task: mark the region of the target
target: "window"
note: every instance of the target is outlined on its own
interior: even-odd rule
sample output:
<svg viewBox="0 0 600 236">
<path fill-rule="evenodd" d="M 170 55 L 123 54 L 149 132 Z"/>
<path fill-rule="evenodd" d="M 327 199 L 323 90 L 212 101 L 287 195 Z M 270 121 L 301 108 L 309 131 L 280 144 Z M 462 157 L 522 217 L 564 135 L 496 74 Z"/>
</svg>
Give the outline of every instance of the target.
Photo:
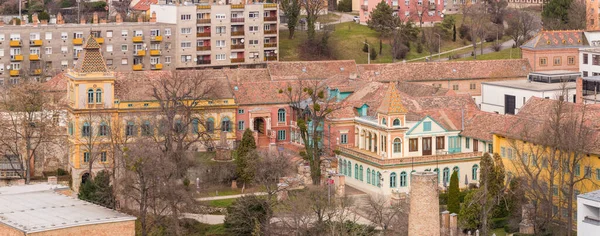
<svg viewBox="0 0 600 236">
<path fill-rule="evenodd" d="M 582 57 L 583 57 L 583 64 L 588 64 L 588 59 L 589 61 L 588 57 L 588 54 L 586 53 L 584 53 Z"/>
<path fill-rule="evenodd" d="M 286 138 L 286 131 L 284 130 L 278 130 L 277 135 L 277 139 L 280 140 L 285 140 Z"/>
<path fill-rule="evenodd" d="M 259 12 L 257 11 L 253 11 L 249 12 L 249 18 L 259 18 Z"/>
<path fill-rule="evenodd" d="M 476 163 L 474 166 L 473 164 L 472 171 L 472 180 L 477 180 L 477 176 L 478 166 Z"/>
<path fill-rule="evenodd" d="M 127 65 L 128 63 L 128 62 L 127 58 L 122 58 L 121 61 L 122 66 L 123 65 Z"/>
<path fill-rule="evenodd" d="M 347 134 L 341 134 L 340 137 L 340 143 L 343 144 L 347 144 Z"/>
<path fill-rule="evenodd" d="M 48 40 L 52 40 L 52 32 L 46 32 L 45 35 L 45 39 Z"/>
<path fill-rule="evenodd" d="M 106 47 L 106 51 L 108 52 L 112 52 L 113 50 L 113 45 L 111 44 L 107 44 Z"/>
<path fill-rule="evenodd" d="M 222 34 L 226 33 L 226 27 L 224 26 L 217 26 L 216 28 L 215 26 L 216 33 Z"/>
<path fill-rule="evenodd" d="M 52 54 L 52 47 L 46 47 L 45 50 L 45 54 L 49 54 L 48 55 Z"/>
<path fill-rule="evenodd" d="M 286 120 L 286 113 L 285 109 L 282 108 L 278 110 L 278 122 L 285 122 Z"/>
<path fill-rule="evenodd" d="M 401 171 L 400 178 L 400 187 L 406 187 L 407 185 L 407 173 L 403 171 L 402 173 Z"/>
<path fill-rule="evenodd" d="M 452 89 L 456 91 L 459 90 L 459 85 L 457 84 L 454 84 L 452 87 L 454 88 Z"/>
<path fill-rule="evenodd" d="M 378 171 L 376 176 L 376 174 L 374 170 L 372 172 L 372 184 L 376 186 L 380 187 L 380 178 L 379 180 L 380 175 Z"/>
<path fill-rule="evenodd" d="M 173 33 L 171 33 L 171 29 L 169 28 L 165 28 L 164 30 L 164 34 L 165 36 L 169 36 Z"/>
<path fill-rule="evenodd" d="M 238 121 L 238 130 L 244 130 L 244 121 Z"/>
<path fill-rule="evenodd" d="M 568 65 L 574 65 L 575 63 L 575 57 L 571 56 L 568 56 L 567 59 Z"/>
<path fill-rule="evenodd" d="M 399 126 L 400 124 L 400 120 L 398 119 L 394 119 L 393 124 L 393 126 Z"/>
<path fill-rule="evenodd" d="M 588 77 L 588 71 L 583 71 L 583 77 Z"/>
<path fill-rule="evenodd" d="M 216 54 L 215 57 L 216 55 L 216 60 L 226 60 L 226 58 L 225 54 Z"/>
<path fill-rule="evenodd" d="M 221 122 L 221 131 L 223 131 L 230 132 L 231 130 L 230 123 L 231 123 L 228 117 L 225 117 Z"/>
<path fill-rule="evenodd" d="M 67 40 L 68 38 L 68 33 L 66 32 L 62 32 L 61 35 L 61 39 L 63 40 Z"/>
<path fill-rule="evenodd" d="M 396 153 L 400 153 L 402 149 L 402 143 L 400 138 L 395 138 L 393 141 L 393 152 Z"/>
<path fill-rule="evenodd" d="M 436 150 L 441 150 L 445 149 L 445 137 L 443 136 L 441 137 L 436 137 Z"/>
<path fill-rule="evenodd" d="M 128 45 L 124 44 L 122 45 L 121 46 L 121 50 L 124 51 L 128 51 Z"/>
<path fill-rule="evenodd" d="M 259 44 L 259 40 L 249 40 L 249 45 L 258 45 Z"/>
<path fill-rule="evenodd" d="M 359 179 L 359 175 L 358 164 L 355 164 L 355 171 L 354 169 L 355 176 L 354 174 L 355 179 L 359 180 L 357 179 Z"/>
<path fill-rule="evenodd" d="M 397 177 L 395 172 L 392 172 L 390 175 L 390 188 L 394 188 L 398 186 L 396 186 Z"/>
<path fill-rule="evenodd" d="M 122 37 L 127 37 L 128 35 L 128 30 L 122 30 L 122 35 L 121 33 Z"/>
<path fill-rule="evenodd" d="M 364 166 L 360 165 L 359 170 L 359 177 L 358 177 L 360 180 L 361 181 L 365 180 L 363 178 L 363 167 Z"/>
<path fill-rule="evenodd" d="M 444 184 L 449 183 L 449 167 L 448 169 L 447 167 L 443 169 L 443 182 Z"/>
<path fill-rule="evenodd" d="M 213 133 L 214 131 L 214 120 L 213 118 L 209 118 L 206 122 L 206 129 L 208 133 Z"/>
<path fill-rule="evenodd" d="M 104 136 L 108 135 L 108 127 L 106 123 L 105 122 L 101 122 L 100 126 L 99 127 L 99 136 Z"/>
<path fill-rule="evenodd" d="M 126 129 L 126 136 L 131 136 L 135 135 L 135 126 L 133 122 L 132 121 L 128 121 L 130 122 L 127 122 Z"/>
<path fill-rule="evenodd" d="M 190 48 L 191 46 L 191 42 L 187 41 L 188 42 L 181 42 L 181 48 Z"/>
<path fill-rule="evenodd" d="M 469 149 L 470 147 L 470 139 L 471 138 L 467 137 L 465 139 L 465 148 Z"/>
<path fill-rule="evenodd" d="M 226 45 L 226 41 L 224 40 L 216 40 L 216 47 L 225 47 Z"/>
<path fill-rule="evenodd" d="M 547 64 L 547 58 L 545 57 L 541 57 L 539 62 L 540 66 L 546 66 Z"/>
<path fill-rule="evenodd" d="M 346 172 L 347 176 L 351 177 L 352 175 L 351 167 L 352 167 L 351 163 L 349 160 L 346 165 Z"/>
<path fill-rule="evenodd" d="M 556 66 L 560 66 L 561 64 L 561 57 L 554 57 L 553 60 L 553 65 Z"/>
<path fill-rule="evenodd" d="M 88 92 L 88 104 L 90 104 L 94 103 L 94 91 L 93 89 L 89 89 Z"/>
<path fill-rule="evenodd" d="M 191 15 L 189 14 L 182 14 L 180 17 L 182 21 L 191 20 Z"/>
<path fill-rule="evenodd" d="M 553 186 L 552 188 L 553 194 L 554 196 L 558 196 L 559 193 L 558 188 L 557 186 Z"/>
<path fill-rule="evenodd" d="M 427 122 L 423 122 L 423 131 L 431 131 L 431 121 L 425 121 Z"/>
<path fill-rule="evenodd" d="M 386 125 L 387 123 L 386 118 L 382 118 L 381 123 L 382 125 Z"/>
<path fill-rule="evenodd" d="M 511 148 L 510 147 L 507 151 L 508 159 L 512 159 L 513 157 L 512 153 L 513 149 Z"/>
<path fill-rule="evenodd" d="M 580 176 L 581 172 L 580 174 L 580 164 L 577 164 L 575 167 L 575 168 L 574 172 L 576 176 Z"/>
<path fill-rule="evenodd" d="M 215 14 L 215 18 L 218 19 L 226 19 L 226 15 L 224 14 Z"/>
<path fill-rule="evenodd" d="M 414 152 L 418 151 L 418 139 L 416 138 L 412 138 L 410 139 L 409 140 L 409 152 Z"/>
<path fill-rule="evenodd" d="M 252 32 L 258 32 L 258 26 L 249 26 L 249 31 Z"/>
<path fill-rule="evenodd" d="M 106 30 L 106 37 L 108 38 L 112 38 L 113 36 L 113 31 L 112 30 L 108 30 L 107 32 Z"/>
<path fill-rule="evenodd" d="M 191 55 L 181 55 L 181 62 L 191 62 L 192 58 Z"/>
<path fill-rule="evenodd" d="M 592 57 L 592 65 L 600 65 L 600 55 L 593 54 Z"/>
<path fill-rule="evenodd" d="M 470 88 L 471 90 L 475 90 L 476 88 L 476 83 L 470 83 Z"/>
<path fill-rule="evenodd" d="M 91 127 L 89 123 L 87 122 L 86 121 L 83 125 L 82 130 L 82 136 L 87 137 L 91 136 Z"/>
<path fill-rule="evenodd" d="M 90 153 L 88 152 L 84 152 L 84 162 L 86 163 L 90 161 Z"/>
<path fill-rule="evenodd" d="M 191 28 L 181 28 L 181 34 L 191 34 Z"/>
<path fill-rule="evenodd" d="M 96 92 L 96 103 L 102 103 L 102 91 L 101 89 L 97 89 Z"/>
<path fill-rule="evenodd" d="M 171 62 L 171 56 L 166 56 L 164 59 L 166 64 L 170 64 Z"/>
<path fill-rule="evenodd" d="M 370 168 L 367 168 L 367 174 L 366 172 L 367 178 L 367 183 L 370 184 L 371 184 L 371 173 Z"/>
<path fill-rule="evenodd" d="M 591 178 L 592 172 L 592 171 L 591 167 L 587 166 L 585 168 L 585 173 L 584 171 L 585 178 Z"/>
<path fill-rule="evenodd" d="M 244 109 L 238 109 L 238 114 L 244 114 Z"/>
</svg>

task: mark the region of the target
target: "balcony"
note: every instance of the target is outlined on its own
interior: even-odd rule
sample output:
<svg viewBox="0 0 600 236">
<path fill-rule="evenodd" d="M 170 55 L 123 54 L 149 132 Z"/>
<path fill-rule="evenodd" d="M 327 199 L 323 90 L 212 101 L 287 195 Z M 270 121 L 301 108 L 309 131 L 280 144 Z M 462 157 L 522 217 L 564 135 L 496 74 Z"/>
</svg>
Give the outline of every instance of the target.
<svg viewBox="0 0 600 236">
<path fill-rule="evenodd" d="M 83 38 L 76 38 L 72 40 L 72 43 L 75 45 L 82 45 L 83 43 Z"/>
<path fill-rule="evenodd" d="M 245 18 L 231 18 L 231 22 L 234 23 L 241 23 L 245 22 Z"/>
<path fill-rule="evenodd" d="M 144 50 L 139 50 L 133 55 L 138 56 L 144 56 L 146 55 L 146 51 Z"/>
<path fill-rule="evenodd" d="M 197 9 L 200 10 L 202 10 L 211 9 L 211 5 L 197 5 Z"/>
<path fill-rule="evenodd" d="M 156 42 L 161 42 L 163 40 L 163 36 L 151 36 L 151 41 Z"/>
<path fill-rule="evenodd" d="M 163 65 L 159 63 L 160 64 L 153 64 L 151 69 L 154 70 L 161 70 L 163 69 Z"/>
<path fill-rule="evenodd" d="M 232 31 L 231 34 L 233 36 L 244 36 L 245 32 L 243 31 Z"/>
<path fill-rule="evenodd" d="M 266 48 L 268 48 L 277 47 L 277 43 L 265 43 L 264 46 Z"/>
<path fill-rule="evenodd" d="M 197 37 L 209 37 L 211 36 L 211 32 L 205 32 L 201 33 L 197 33 Z"/>
<path fill-rule="evenodd" d="M 30 40 L 30 46 L 42 46 L 43 42 L 42 40 Z"/>
<path fill-rule="evenodd" d="M 132 66 L 133 71 L 139 71 L 143 70 L 143 64 L 136 64 Z"/>
<path fill-rule="evenodd" d="M 10 47 L 21 47 L 22 45 L 22 44 L 21 40 L 11 40 L 10 43 Z"/>
<path fill-rule="evenodd" d="M 277 16 L 267 16 L 269 17 L 264 17 L 264 21 L 269 22 L 276 22 L 277 20 Z"/>
<path fill-rule="evenodd" d="M 244 9 L 244 4 L 231 4 L 231 9 Z"/>
<path fill-rule="evenodd" d="M 479 160 L 483 154 L 482 152 L 459 153 L 455 154 L 437 155 L 422 156 L 410 158 L 402 158 L 382 159 L 375 154 L 377 153 L 370 152 L 366 150 L 359 149 L 355 147 L 347 147 L 339 146 L 338 148 L 341 154 L 345 157 L 353 158 L 354 159 L 373 164 L 377 167 L 389 166 L 394 165 L 405 165 L 425 163 L 434 163 L 438 161 L 442 162 L 447 161 L 470 159 Z"/>
<path fill-rule="evenodd" d="M 264 59 L 266 61 L 277 61 L 277 56 L 265 56 Z"/>
<path fill-rule="evenodd" d="M 23 59 L 23 55 L 19 55 L 21 54 L 17 55 L 11 55 L 11 61 L 22 61 Z"/>
<path fill-rule="evenodd" d="M 211 23 L 211 19 L 197 19 L 197 24 L 209 24 Z"/>
<path fill-rule="evenodd" d="M 103 44 L 105 42 L 104 38 L 99 37 L 97 38 L 94 39 L 98 42 L 96 43 Z"/>
<path fill-rule="evenodd" d="M 139 43 L 143 42 L 144 38 L 143 36 L 134 36 L 133 38 L 132 36 L 132 41 L 135 43 Z"/>
<path fill-rule="evenodd" d="M 233 50 L 238 49 L 244 49 L 245 47 L 245 45 L 243 44 L 234 44 L 236 45 L 231 45 L 231 49 Z"/>
<path fill-rule="evenodd" d="M 266 30 L 265 29 L 264 34 L 277 34 L 277 30 Z"/>
<path fill-rule="evenodd" d="M 211 60 L 198 60 L 196 64 L 199 65 L 206 65 L 211 64 Z"/>
<path fill-rule="evenodd" d="M 277 8 L 277 4 L 273 3 L 269 3 L 271 4 L 263 4 L 263 8 L 268 9 L 273 8 Z"/>
<path fill-rule="evenodd" d="M 30 72 L 31 75 L 41 75 L 42 73 L 42 69 L 32 69 Z"/>
<path fill-rule="evenodd" d="M 36 54 L 30 54 L 29 56 L 29 60 L 32 61 L 36 61 L 40 60 L 40 55 Z"/>
<path fill-rule="evenodd" d="M 161 54 L 161 50 L 155 49 L 151 50 L 150 51 L 150 55 L 153 56 L 160 56 Z"/>
<path fill-rule="evenodd" d="M 231 61 L 231 63 L 242 63 L 246 60 L 243 58 L 232 58 Z"/>
<path fill-rule="evenodd" d="M 10 70 L 9 72 L 10 76 L 19 76 L 19 70 Z"/>
<path fill-rule="evenodd" d="M 197 46 L 197 51 L 209 51 L 211 50 L 211 46 Z"/>
</svg>

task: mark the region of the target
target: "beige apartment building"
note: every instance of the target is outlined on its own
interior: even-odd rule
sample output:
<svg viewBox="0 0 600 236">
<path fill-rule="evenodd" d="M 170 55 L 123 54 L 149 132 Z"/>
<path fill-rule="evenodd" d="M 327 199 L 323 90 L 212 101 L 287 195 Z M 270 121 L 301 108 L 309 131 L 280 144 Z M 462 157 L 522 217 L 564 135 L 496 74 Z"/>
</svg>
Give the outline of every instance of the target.
<svg viewBox="0 0 600 236">
<path fill-rule="evenodd" d="M 278 5 L 270 3 L 245 3 L 241 1 L 232 1 L 232 4 L 205 3 L 195 3 L 187 2 L 179 5 L 159 1 L 158 5 L 151 5 L 150 12 L 156 13 L 157 22 L 176 24 L 178 28 L 174 33 L 179 40 L 176 53 L 177 64 L 178 68 L 241 66 L 250 67 L 278 60 Z"/>
<path fill-rule="evenodd" d="M 39 22 L 35 18 L 33 23 L 25 25 L 0 25 L 0 84 L 18 82 L 20 78 L 26 77 L 44 81 L 76 64 L 80 53 L 88 35 L 93 35 L 101 46 L 101 51 L 109 68 L 118 72 L 202 68 L 247 67 L 263 66 L 265 62 L 278 60 L 278 4 L 248 3 L 231 4 L 227 5 L 215 3 L 194 3 L 188 2 L 179 5 L 163 3 L 150 6 L 150 18 L 147 23 L 141 19 L 136 22 L 122 22 L 118 16 L 115 22 L 107 22 L 96 15 L 86 17 L 78 24 L 66 24 L 59 13 L 56 18 L 55 23 Z"/>
</svg>

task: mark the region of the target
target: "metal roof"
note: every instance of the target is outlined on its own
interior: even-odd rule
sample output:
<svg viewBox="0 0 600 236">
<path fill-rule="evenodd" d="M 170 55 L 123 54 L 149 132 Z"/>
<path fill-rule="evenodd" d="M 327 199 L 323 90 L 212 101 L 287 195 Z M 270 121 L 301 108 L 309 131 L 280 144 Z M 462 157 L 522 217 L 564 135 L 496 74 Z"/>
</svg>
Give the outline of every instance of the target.
<svg viewBox="0 0 600 236">
<path fill-rule="evenodd" d="M 121 213 L 115 210 L 110 209 L 81 200 L 60 194 L 54 191 L 56 189 L 64 189 L 64 186 L 43 184 L 41 185 L 28 185 L 22 186 L 0 187 L 0 223 L 16 229 L 25 233 L 33 233 L 80 226 L 128 221 L 132 221 L 136 219 L 135 217 Z"/>
<path fill-rule="evenodd" d="M 576 197 L 593 201 L 600 202 L 600 190 L 595 191 L 582 194 L 580 194 Z"/>
</svg>

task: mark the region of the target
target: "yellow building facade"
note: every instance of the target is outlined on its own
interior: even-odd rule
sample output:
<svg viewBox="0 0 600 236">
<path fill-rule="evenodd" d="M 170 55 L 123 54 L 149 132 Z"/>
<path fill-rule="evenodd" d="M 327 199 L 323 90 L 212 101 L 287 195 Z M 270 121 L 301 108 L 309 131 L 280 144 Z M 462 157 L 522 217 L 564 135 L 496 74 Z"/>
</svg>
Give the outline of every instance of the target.
<svg viewBox="0 0 600 236">
<path fill-rule="evenodd" d="M 152 96 L 152 83 L 169 77 L 171 72 L 166 71 L 136 72 L 116 74 L 108 69 L 101 54 L 99 44 L 91 36 L 87 41 L 79 63 L 72 69 L 64 74 L 67 90 L 68 149 L 69 165 L 73 180 L 73 189 L 78 190 L 80 184 L 101 170 L 118 168 L 119 161 L 113 158 L 119 146 L 126 143 L 135 142 L 136 138 L 143 136 L 159 137 L 161 132 L 158 124 L 162 121 L 163 115 L 159 101 Z M 190 133 L 190 137 L 194 134 L 204 133 L 209 135 L 208 140 L 192 147 L 191 151 L 201 151 L 217 147 L 232 147 L 236 138 L 235 130 L 237 106 L 231 92 L 221 85 L 220 93 L 207 99 L 191 101 L 187 104 L 192 110 L 192 116 L 188 117 L 182 132 Z"/>
</svg>

